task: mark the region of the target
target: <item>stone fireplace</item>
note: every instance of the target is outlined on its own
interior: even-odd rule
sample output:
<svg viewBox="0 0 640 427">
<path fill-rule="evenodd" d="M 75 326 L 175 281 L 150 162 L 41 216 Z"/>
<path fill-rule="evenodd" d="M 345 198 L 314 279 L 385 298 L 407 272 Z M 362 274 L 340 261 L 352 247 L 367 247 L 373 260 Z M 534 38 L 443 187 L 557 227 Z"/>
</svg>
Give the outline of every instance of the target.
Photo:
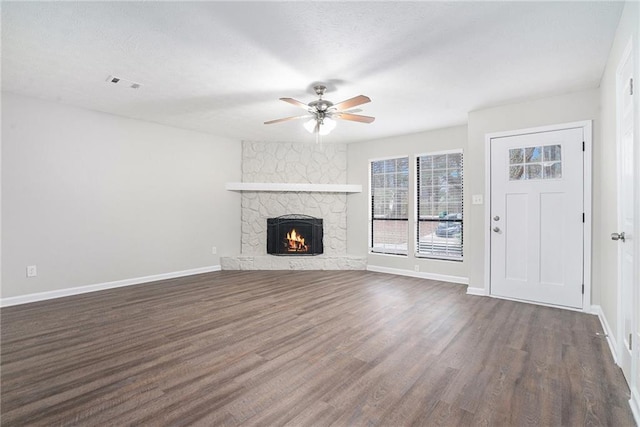
<svg viewBox="0 0 640 427">
<path fill-rule="evenodd" d="M 284 143 L 272 143 L 243 141 L 242 146 L 242 183 L 258 183 L 245 189 L 235 190 L 241 192 L 241 255 L 221 258 L 221 267 L 228 270 L 245 269 L 319 269 L 366 269 L 366 257 L 347 255 L 346 235 L 347 191 L 334 190 L 334 187 L 346 187 L 347 153 L 346 144 Z M 321 254 L 306 256 L 302 253 L 291 253 L 286 256 L 277 256 L 268 253 L 268 219 L 281 217 L 295 213 L 306 217 L 321 218 L 323 225 Z M 282 237 L 278 237 L 279 244 L 282 244 Z M 299 186 L 306 187 L 298 191 Z"/>
</svg>

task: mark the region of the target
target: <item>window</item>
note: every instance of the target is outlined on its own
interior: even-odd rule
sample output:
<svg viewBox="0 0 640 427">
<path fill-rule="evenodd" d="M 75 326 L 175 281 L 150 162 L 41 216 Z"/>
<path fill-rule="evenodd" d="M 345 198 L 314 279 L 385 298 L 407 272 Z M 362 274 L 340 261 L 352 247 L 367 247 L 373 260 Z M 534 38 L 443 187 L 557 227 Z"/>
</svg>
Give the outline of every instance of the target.
<svg viewBox="0 0 640 427">
<path fill-rule="evenodd" d="M 371 211 L 370 216 L 370 251 L 376 253 L 399 254 L 406 255 L 408 246 L 408 199 L 409 161 L 408 157 L 371 161 L 370 188 Z"/>
<path fill-rule="evenodd" d="M 561 145 L 547 145 L 549 146 L 517 148 L 509 150 L 509 181 L 543 179 L 555 179 L 562 178 L 562 170 Z"/>
<path fill-rule="evenodd" d="M 440 153 L 417 156 L 417 222 L 417 256 L 421 256 L 440 259 L 463 260 L 463 155 L 461 150 L 452 152 Z"/>
</svg>

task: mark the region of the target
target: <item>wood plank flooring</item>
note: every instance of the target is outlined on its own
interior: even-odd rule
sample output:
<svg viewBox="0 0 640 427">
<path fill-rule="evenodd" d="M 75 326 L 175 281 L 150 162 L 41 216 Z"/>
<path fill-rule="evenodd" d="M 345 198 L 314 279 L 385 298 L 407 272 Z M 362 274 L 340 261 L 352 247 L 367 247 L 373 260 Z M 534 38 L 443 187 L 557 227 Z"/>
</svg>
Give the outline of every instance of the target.
<svg viewBox="0 0 640 427">
<path fill-rule="evenodd" d="M 596 316 L 502 300 L 465 295 L 466 286 L 362 271 L 306 271 L 276 272 L 224 271 L 1 309 L 1 425 L 6 426 L 41 425 L 123 426 L 127 425 L 278 426 L 398 426 L 411 425 L 434 426 L 576 426 L 589 425 L 632 426 L 633 420 L 628 404 L 629 392 L 620 371 L 613 362 Z"/>
</svg>

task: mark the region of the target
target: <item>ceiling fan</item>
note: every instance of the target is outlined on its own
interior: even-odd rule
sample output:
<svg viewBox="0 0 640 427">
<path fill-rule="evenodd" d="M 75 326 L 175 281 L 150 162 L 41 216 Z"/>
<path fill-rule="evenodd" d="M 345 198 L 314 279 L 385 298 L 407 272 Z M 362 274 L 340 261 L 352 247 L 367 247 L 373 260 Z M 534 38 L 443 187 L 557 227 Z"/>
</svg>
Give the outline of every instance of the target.
<svg viewBox="0 0 640 427">
<path fill-rule="evenodd" d="M 357 96 L 335 104 L 330 101 L 323 99 L 326 90 L 326 86 L 319 84 L 313 87 L 319 99 L 306 104 L 291 98 L 280 98 L 280 100 L 287 102 L 293 105 L 306 110 L 309 114 L 278 119 L 265 122 L 263 124 L 273 124 L 293 120 L 309 118 L 310 120 L 304 123 L 305 128 L 311 133 L 315 133 L 321 135 L 326 135 L 336 126 L 335 119 L 354 121 L 364 123 L 370 123 L 374 121 L 375 117 L 353 114 L 362 110 L 351 108 L 367 103 L 371 101 L 369 97 L 362 95 Z"/>
</svg>

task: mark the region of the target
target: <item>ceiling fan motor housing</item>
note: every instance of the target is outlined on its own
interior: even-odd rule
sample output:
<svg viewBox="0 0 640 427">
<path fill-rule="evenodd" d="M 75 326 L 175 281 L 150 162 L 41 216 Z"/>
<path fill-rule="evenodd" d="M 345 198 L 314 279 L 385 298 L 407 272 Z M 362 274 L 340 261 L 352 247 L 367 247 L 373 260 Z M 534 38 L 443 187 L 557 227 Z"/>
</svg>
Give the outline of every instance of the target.
<svg viewBox="0 0 640 427">
<path fill-rule="evenodd" d="M 310 102 L 308 105 L 309 105 L 311 112 L 318 111 L 318 112 L 322 112 L 327 111 L 330 107 L 334 106 L 332 102 L 325 100 L 321 99 L 319 100 Z"/>
</svg>

